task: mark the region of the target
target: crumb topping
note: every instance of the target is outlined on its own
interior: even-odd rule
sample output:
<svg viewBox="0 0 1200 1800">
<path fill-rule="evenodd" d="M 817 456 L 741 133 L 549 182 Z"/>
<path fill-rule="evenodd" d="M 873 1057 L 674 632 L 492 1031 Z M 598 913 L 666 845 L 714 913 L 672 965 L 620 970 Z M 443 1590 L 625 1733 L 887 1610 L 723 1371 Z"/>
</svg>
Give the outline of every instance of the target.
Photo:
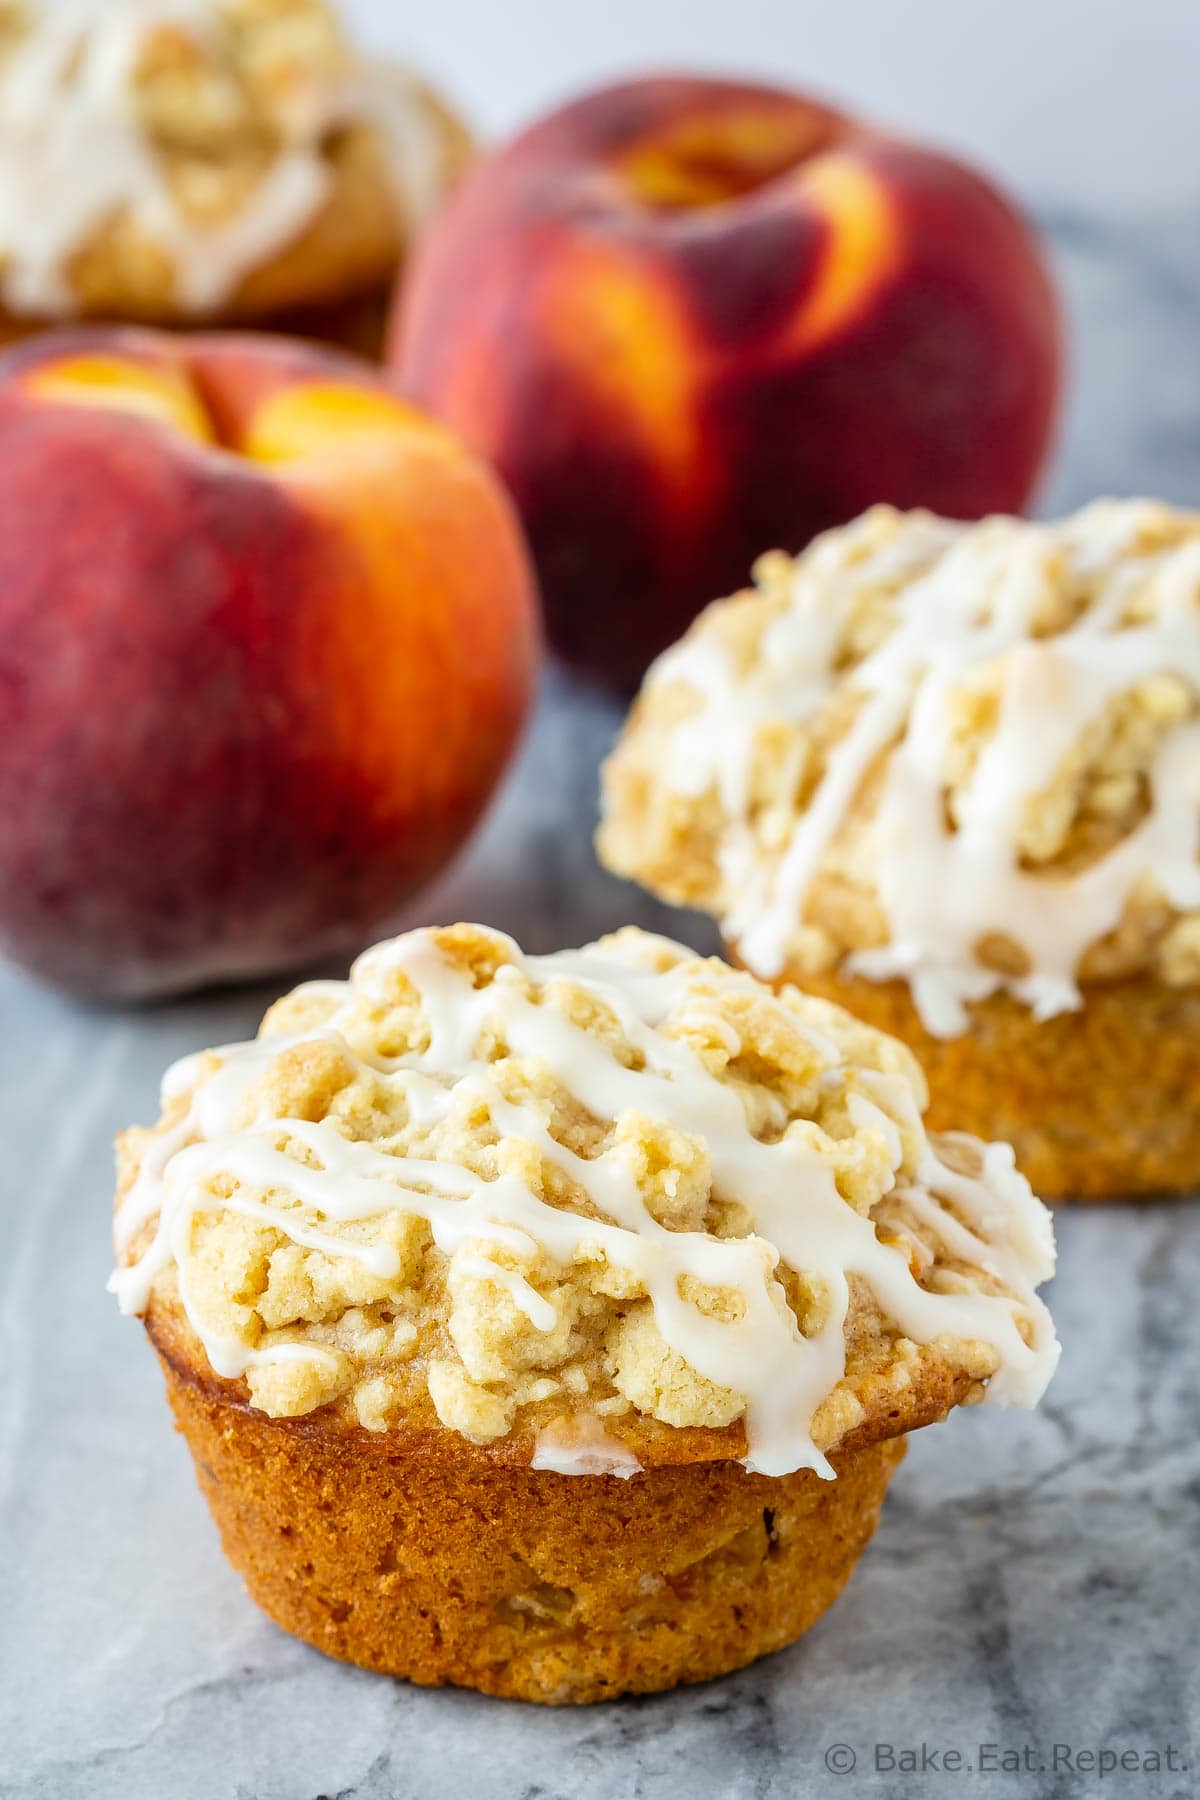
<svg viewBox="0 0 1200 1800">
<path fill-rule="evenodd" d="M 88 300 L 96 262 L 108 272 L 115 263 L 134 292 L 173 285 L 176 303 L 197 315 L 219 306 L 247 274 L 291 243 L 330 198 L 334 163 L 350 133 L 368 134 L 354 155 L 392 194 L 397 229 L 422 217 L 440 185 L 440 147 L 419 87 L 400 71 L 375 68 L 356 56 L 327 0 L 0 0 L 0 296 L 14 312 L 64 316 Z"/>
<path fill-rule="evenodd" d="M 1045 1017 L 1080 1004 L 1079 982 L 1150 973 L 1173 986 L 1200 983 L 1200 516 L 1147 501 L 1103 501 L 1053 525 L 997 517 L 972 526 L 879 506 L 794 559 L 777 552 L 759 561 L 756 590 L 716 604 L 652 669 L 623 736 L 606 766 L 599 849 L 606 864 L 670 899 L 716 912 L 743 959 L 763 977 L 822 971 L 848 958 L 849 970 L 875 979 L 906 978 L 928 1030 L 948 1037 L 966 1028 L 965 1004 L 1004 987 Z"/>
<path fill-rule="evenodd" d="M 443 1426 L 481 1443 L 524 1429 L 546 1433 L 538 1466 L 595 1467 L 595 1436 L 633 1413 L 671 1427 L 745 1425 L 749 1466 L 774 1474 L 807 1465 L 829 1473 L 824 1453 L 913 1371 L 930 1345 L 995 1397 L 1034 1402 L 1058 1354 L 1048 1316 L 1032 1290 L 1053 1268 L 1052 1228 L 1004 1147 L 925 1136 L 923 1080 L 907 1049 L 832 1006 L 789 989 L 776 996 L 748 975 L 631 928 L 577 952 L 530 958 L 495 931 L 463 925 L 411 933 L 363 955 L 347 983 L 305 984 L 270 1010 L 257 1041 L 190 1058 L 167 1075 L 161 1123 L 121 1138 L 115 1288 L 125 1311 L 170 1310 L 220 1377 L 244 1381 L 252 1404 L 277 1417 L 336 1403 L 357 1424 L 382 1432 L 429 1406 Z"/>
</svg>

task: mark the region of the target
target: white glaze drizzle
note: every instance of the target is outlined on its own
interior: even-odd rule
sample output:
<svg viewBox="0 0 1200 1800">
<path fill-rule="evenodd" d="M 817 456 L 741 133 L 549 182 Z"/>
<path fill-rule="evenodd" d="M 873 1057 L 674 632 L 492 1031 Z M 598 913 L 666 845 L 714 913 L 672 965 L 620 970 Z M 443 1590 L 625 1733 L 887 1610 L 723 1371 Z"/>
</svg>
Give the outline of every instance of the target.
<svg viewBox="0 0 1200 1800">
<path fill-rule="evenodd" d="M 434 1117 L 453 1093 L 485 1105 L 498 1131 L 524 1137 L 585 1190 L 604 1218 L 595 1219 L 547 1205 L 511 1175 L 487 1181 L 456 1164 L 388 1154 L 322 1123 L 267 1118 L 233 1131 L 235 1111 L 269 1059 L 298 1040 L 281 1036 L 227 1049 L 221 1067 L 196 1087 L 185 1119 L 153 1143 L 115 1222 L 119 1248 L 159 1211 L 155 1236 L 138 1260 L 115 1271 L 110 1283 L 126 1313 L 145 1311 L 155 1276 L 173 1262 L 180 1271 L 180 1299 L 216 1373 L 236 1378 L 262 1353 L 211 1330 L 187 1290 L 183 1272 L 195 1214 L 226 1207 L 260 1218 L 296 1242 L 360 1259 L 384 1278 L 397 1272 L 394 1250 L 329 1235 L 324 1227 L 370 1219 L 391 1208 L 419 1215 L 459 1272 L 500 1284 L 540 1330 L 553 1326 L 553 1309 L 529 1282 L 493 1259 L 497 1248 L 531 1259 L 541 1250 L 560 1268 L 598 1254 L 641 1278 L 664 1340 L 701 1374 L 746 1396 L 747 1467 L 772 1475 L 805 1466 L 833 1473 L 811 1438 L 812 1415 L 844 1374 L 848 1276 L 861 1275 L 902 1333 L 922 1344 L 944 1336 L 988 1342 L 1001 1358 L 988 1397 L 1033 1405 L 1051 1375 L 1059 1349 L 1034 1286 L 1053 1271 L 1053 1238 L 1048 1215 L 1012 1168 L 1011 1151 L 992 1146 L 983 1181 L 966 1180 L 941 1164 L 931 1144 L 921 1175 L 928 1224 L 1008 1286 L 1008 1296 L 928 1292 L 914 1282 L 905 1256 L 839 1197 L 828 1165 L 814 1148 L 787 1132 L 770 1143 L 753 1136 L 738 1092 L 712 1075 L 687 1045 L 657 1028 L 687 1010 L 689 966 L 657 971 L 626 947 L 594 946 L 557 956 L 528 957 L 496 933 L 508 960 L 482 989 L 443 956 L 431 932 L 417 930 L 360 957 L 334 1016 L 310 1036 L 348 1046 L 356 996 L 380 1000 L 397 969 L 414 985 L 430 1029 L 429 1049 L 370 1065 Z M 506 1100 L 475 1053 L 484 1025 L 500 1030 L 511 1053 L 546 1064 L 594 1116 L 615 1119 L 635 1109 L 701 1138 L 709 1146 L 714 1193 L 738 1199 L 753 1215 L 755 1235 L 739 1240 L 666 1229 L 648 1211 L 618 1144 L 587 1160 L 554 1140 L 536 1107 Z M 522 974 L 544 992 L 560 980 L 584 985 L 611 1008 L 645 1066 L 632 1071 L 549 1002 L 537 1004 L 522 991 Z M 812 1338 L 802 1337 L 772 1275 L 779 1258 L 825 1282 L 832 1301 L 826 1325 Z M 871 1075 L 872 1097 L 856 1096 L 860 1119 L 871 1112 L 899 1168 L 899 1121 L 918 1124 L 911 1092 L 902 1076 Z M 707 1317 L 679 1294 L 684 1275 L 743 1295 L 745 1314 L 733 1322 Z M 165 1096 L 185 1092 L 197 1073 L 193 1060 L 167 1074 Z M 277 1147 L 284 1137 L 301 1143 L 321 1165 L 304 1164 Z M 211 1183 L 229 1175 L 239 1184 L 232 1199 L 219 1199 Z M 272 1205 L 245 1192 L 287 1194 L 295 1205 Z M 722 979 L 750 986 L 752 978 L 729 971 Z M 959 1218 L 936 1202 L 948 1196 Z"/>
<path fill-rule="evenodd" d="M 593 1414 L 577 1414 L 554 1422 L 537 1433 L 530 1465 L 533 1469 L 548 1470 L 567 1475 L 611 1475 L 625 1480 L 642 1471 L 642 1465 L 634 1454 L 616 1438 L 606 1431 L 601 1421 Z"/>
<path fill-rule="evenodd" d="M 413 225 L 423 221 L 438 195 L 439 146 L 410 79 L 400 71 L 361 64 L 311 95 L 289 123 L 290 137 L 240 209 L 220 224 L 204 225 L 180 212 L 135 113 L 130 87 L 147 34 L 162 26 L 176 27 L 204 46 L 213 43 L 221 25 L 214 0 L 33 0 L 30 28 L 0 68 L 0 298 L 11 311 L 30 316 L 69 317 L 75 306 L 68 273 L 72 258 L 109 220 L 126 211 L 171 260 L 178 308 L 197 317 L 220 308 L 247 276 L 298 237 L 328 197 L 330 176 L 320 148 L 329 131 L 355 120 L 370 123 L 380 132 L 400 218 Z"/>
<path fill-rule="evenodd" d="M 1077 971 L 1084 952 L 1116 927 L 1134 890 L 1147 878 L 1180 911 L 1200 907 L 1200 724 L 1180 724 L 1166 735 L 1151 773 L 1149 812 L 1124 841 L 1078 874 L 1038 873 L 1022 868 L 1015 845 L 1026 803 L 1049 786 L 1062 759 L 1111 699 L 1161 671 L 1181 674 L 1200 692 L 1200 536 L 1142 556 L 1135 545 L 1148 502 L 1101 502 L 1057 526 L 998 519 L 973 527 L 911 514 L 899 536 L 862 555 L 864 521 L 820 539 L 797 564 L 790 607 L 769 625 L 753 669 L 739 675 L 716 636 L 701 630 L 662 655 L 647 678 L 649 685 L 683 682 L 705 704 L 674 729 L 661 772 L 669 789 L 693 798 L 715 788 L 729 823 L 719 855 L 729 904 L 723 928 L 748 966 L 767 979 L 781 975 L 809 887 L 869 768 L 891 747 L 872 840 L 877 893 L 890 930 L 886 946 L 849 957 L 847 968 L 875 980 L 906 978 L 927 1029 L 948 1038 L 967 1028 L 965 1005 L 1005 987 L 1042 1019 L 1080 1005 Z M 863 696 L 852 726 L 828 756 L 825 773 L 781 853 L 763 853 L 750 826 L 750 776 L 758 733 L 767 720 L 805 722 L 843 685 Z M 991 665 L 1001 676 L 1000 718 L 957 805 L 957 827 L 946 826 L 943 785 L 952 724 L 948 698 L 963 682 Z M 848 676 L 838 666 L 837 653 L 855 598 L 873 583 L 899 581 L 896 627 Z M 1052 636 L 1031 636 L 1032 617 L 1048 566 L 1062 556 L 1073 574 L 1099 577 L 1097 598 L 1072 626 Z M 1015 939 L 1028 956 L 1029 973 L 1017 978 L 980 962 L 976 947 L 991 933 Z M 1153 582 L 1155 616 L 1137 624 L 1121 623 L 1134 571 Z"/>
</svg>

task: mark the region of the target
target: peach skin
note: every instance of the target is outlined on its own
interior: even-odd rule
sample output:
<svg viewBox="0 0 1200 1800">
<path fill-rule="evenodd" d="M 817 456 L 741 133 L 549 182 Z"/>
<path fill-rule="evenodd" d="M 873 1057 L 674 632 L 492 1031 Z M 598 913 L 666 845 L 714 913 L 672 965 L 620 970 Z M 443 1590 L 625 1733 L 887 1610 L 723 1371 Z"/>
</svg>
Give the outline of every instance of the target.
<svg viewBox="0 0 1200 1800">
<path fill-rule="evenodd" d="M 509 757 L 531 698 L 537 660 L 536 591 L 518 524 L 497 480 L 453 438 L 346 356 L 251 336 L 174 337 L 100 328 L 37 338 L 0 359 L 0 949 L 37 974 L 87 996 L 136 998 L 266 972 L 355 948 L 447 860 L 475 822 Z"/>
<path fill-rule="evenodd" d="M 1048 444 L 1059 381 L 1060 339 L 1057 303 L 1032 232 L 1003 197 L 970 169 L 783 90 L 687 76 L 638 80 L 596 92 L 556 112 L 480 163 L 430 234 L 399 297 L 388 353 L 406 389 L 496 465 L 518 502 L 537 563 L 550 642 L 567 662 L 627 687 L 710 598 L 738 586 L 765 547 L 801 548 L 810 537 L 882 500 L 967 518 L 1024 504 Z"/>
</svg>

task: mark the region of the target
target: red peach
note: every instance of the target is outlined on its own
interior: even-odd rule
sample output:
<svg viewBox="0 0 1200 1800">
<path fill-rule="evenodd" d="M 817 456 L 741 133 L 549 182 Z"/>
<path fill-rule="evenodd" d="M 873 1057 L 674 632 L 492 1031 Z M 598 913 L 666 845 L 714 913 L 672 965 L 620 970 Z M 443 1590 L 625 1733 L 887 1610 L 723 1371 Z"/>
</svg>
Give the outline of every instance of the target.
<svg viewBox="0 0 1200 1800">
<path fill-rule="evenodd" d="M 497 480 L 450 436 L 348 357 L 251 336 L 168 337 L 139 332 L 91 330 L 38 338 L 0 358 L 0 948 L 36 973 L 86 995 L 136 997 L 277 969 L 359 947 L 447 859 L 475 822 L 510 754 L 530 700 L 536 663 L 535 590 L 517 522 Z"/>
<path fill-rule="evenodd" d="M 772 545 L 797 550 L 814 534 L 881 500 L 967 518 L 1023 506 L 1047 447 L 1060 375 L 1059 319 L 1053 291 L 1031 230 L 993 187 L 962 165 L 784 90 L 683 76 L 637 81 L 596 92 L 554 113 L 478 165 L 431 234 L 398 301 L 389 354 L 404 386 L 498 468 L 517 500 L 535 556 L 551 642 L 568 662 L 628 685 L 706 601 L 741 584 L 755 555 Z"/>
</svg>

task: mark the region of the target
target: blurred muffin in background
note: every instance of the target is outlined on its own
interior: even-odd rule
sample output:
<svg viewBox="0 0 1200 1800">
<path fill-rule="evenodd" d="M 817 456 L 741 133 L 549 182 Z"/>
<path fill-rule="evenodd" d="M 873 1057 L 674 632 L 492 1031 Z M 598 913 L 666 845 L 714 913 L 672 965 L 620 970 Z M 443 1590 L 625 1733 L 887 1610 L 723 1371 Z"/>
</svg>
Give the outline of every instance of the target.
<svg viewBox="0 0 1200 1800">
<path fill-rule="evenodd" d="M 756 589 L 717 603 L 654 666 L 605 772 L 601 860 L 665 898 L 715 913 L 729 951 L 758 975 L 833 999 L 915 1051 L 931 1086 L 930 1125 L 1012 1143 L 1019 1168 L 1044 1196 L 1101 1198 L 1192 1191 L 1200 1176 L 1200 513 L 1134 499 L 1098 501 L 1053 524 L 998 517 L 972 524 L 882 506 L 817 539 L 799 559 L 769 553 L 755 568 Z"/>
<path fill-rule="evenodd" d="M 409 72 L 359 56 L 326 0 L 0 0 L 0 342 L 63 319 L 101 318 L 167 325 L 251 322 L 301 330 L 369 350 L 376 347 L 387 291 L 414 235 L 459 173 L 471 149 L 467 131 L 444 102 Z"/>
</svg>

